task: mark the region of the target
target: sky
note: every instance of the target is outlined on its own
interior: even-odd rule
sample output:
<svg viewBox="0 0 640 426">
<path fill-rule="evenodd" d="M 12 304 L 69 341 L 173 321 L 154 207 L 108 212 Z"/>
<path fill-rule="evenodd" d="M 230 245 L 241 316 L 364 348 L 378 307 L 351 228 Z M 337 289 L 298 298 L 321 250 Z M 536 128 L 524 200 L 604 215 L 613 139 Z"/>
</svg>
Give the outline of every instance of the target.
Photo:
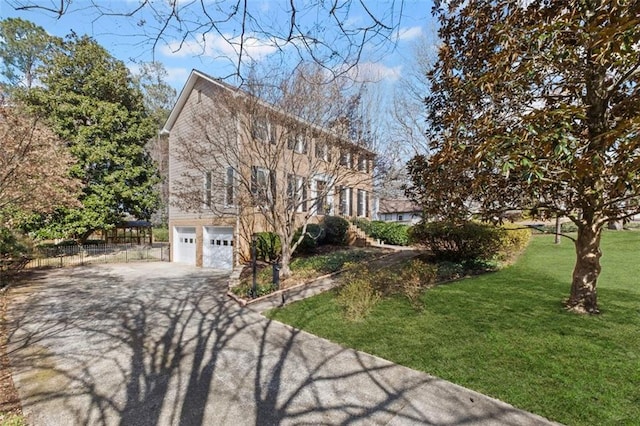
<svg viewBox="0 0 640 426">
<path fill-rule="evenodd" d="M 233 0 L 150 0 L 139 10 L 140 0 L 64 0 L 66 8 L 61 16 L 54 11 L 60 7 L 60 0 L 3 0 L 0 4 L 0 18 L 17 17 L 34 22 L 51 34 L 62 37 L 72 32 L 91 36 L 115 57 L 124 61 L 134 73 L 139 62 L 157 61 L 163 63 L 168 73 L 167 81 L 179 92 L 192 69 L 197 69 L 215 77 L 224 78 L 233 74 L 238 63 L 239 35 L 242 31 L 241 9 L 233 15 L 232 6 L 244 2 Z M 407 72 L 415 45 L 422 37 L 433 40 L 434 29 L 430 13 L 432 5 L 431 0 L 338 0 L 334 13 L 347 31 L 375 24 L 374 18 L 391 29 L 383 31 L 385 38 L 376 37 L 369 33 L 360 57 L 358 66 L 349 72 L 355 79 L 381 80 L 384 85 L 392 86 Z M 297 10 L 295 21 L 301 35 L 292 43 L 283 43 L 291 27 L 291 13 L 288 0 L 247 0 L 243 64 L 282 61 L 285 67 L 290 66 L 299 58 L 299 51 L 305 52 L 305 44 L 325 47 L 316 51 L 321 58 L 337 63 L 336 58 L 359 52 L 349 51 L 343 32 L 339 32 L 336 20 L 331 17 L 329 8 L 334 2 L 315 0 L 296 0 Z M 363 34 L 362 31 L 353 33 L 353 39 L 360 41 Z M 170 25 L 164 26 L 168 16 Z M 33 8 L 17 10 L 24 6 Z M 133 12 L 132 16 L 121 16 Z M 316 6 L 324 3 L 325 8 Z"/>
</svg>

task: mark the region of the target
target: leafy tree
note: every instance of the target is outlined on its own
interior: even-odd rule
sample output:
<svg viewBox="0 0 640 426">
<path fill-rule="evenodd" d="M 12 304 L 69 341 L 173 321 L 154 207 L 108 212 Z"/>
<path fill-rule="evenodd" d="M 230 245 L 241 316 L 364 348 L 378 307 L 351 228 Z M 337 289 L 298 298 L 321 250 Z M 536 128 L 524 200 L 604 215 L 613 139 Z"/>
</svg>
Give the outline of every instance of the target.
<svg viewBox="0 0 640 426">
<path fill-rule="evenodd" d="M 73 163 L 73 159 L 62 140 L 40 122 L 18 106 L 0 107 L 0 228 L 12 225 L 14 219 L 19 216 L 34 213 L 50 213 L 57 207 L 65 205 L 76 205 L 79 182 L 69 177 L 69 170 Z"/>
<path fill-rule="evenodd" d="M 17 18 L 8 18 L 0 21 L 0 57 L 2 61 L 2 75 L 6 80 L 9 87 L 21 87 L 30 88 L 38 78 L 37 69 L 48 56 L 52 55 L 61 43 L 60 39 L 49 35 L 43 28 L 31 22 Z"/>
<path fill-rule="evenodd" d="M 499 217 L 506 209 L 526 208 L 546 217 L 566 216 L 577 226 L 576 261 L 567 308 L 576 312 L 599 313 L 596 287 L 601 268 L 600 238 L 603 227 L 608 221 L 625 219 L 640 212 L 640 89 L 640 2 L 617 0 L 555 2 L 506 0 L 469 2 L 456 0 L 436 5 L 433 12 L 441 24 L 439 35 L 442 41 L 437 62 L 428 73 L 430 92 L 426 98 L 432 156 L 414 156 L 409 165 L 413 183 L 408 193 L 423 204 L 426 212 L 438 216 L 463 217 L 476 210 L 486 218 Z"/>
<path fill-rule="evenodd" d="M 154 187 L 158 180 L 156 170 L 145 148 L 145 143 L 156 134 L 153 121 L 146 113 L 141 92 L 134 85 L 128 70 L 122 62 L 115 59 L 92 39 L 73 35 L 66 40 L 62 51 L 55 54 L 45 65 L 41 80 L 43 86 L 31 89 L 25 96 L 26 102 L 42 115 L 46 116 L 53 130 L 68 143 L 70 151 L 77 161 L 71 168 L 71 176 L 80 179 L 84 186 L 79 200 L 82 204 L 81 208 L 67 207 L 58 209 L 52 216 L 42 219 L 38 226 L 42 235 L 69 235 L 83 241 L 95 230 L 114 226 L 127 214 L 147 220 L 158 206 L 158 196 Z"/>
</svg>

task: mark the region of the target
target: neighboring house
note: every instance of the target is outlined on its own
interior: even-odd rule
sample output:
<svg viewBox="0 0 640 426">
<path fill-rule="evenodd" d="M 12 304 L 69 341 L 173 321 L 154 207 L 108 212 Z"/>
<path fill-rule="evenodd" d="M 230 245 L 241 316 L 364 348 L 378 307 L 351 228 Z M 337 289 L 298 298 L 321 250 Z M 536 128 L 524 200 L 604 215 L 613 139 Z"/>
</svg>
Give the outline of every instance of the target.
<svg viewBox="0 0 640 426">
<path fill-rule="evenodd" d="M 371 198 L 374 154 L 329 131 L 264 102 L 256 97 L 193 69 L 162 131 L 169 139 L 169 185 L 170 199 L 168 216 L 172 261 L 206 267 L 229 269 L 249 257 L 252 235 L 258 232 L 274 230 L 292 217 L 296 227 L 305 222 L 319 222 L 327 215 L 371 218 Z"/>
<path fill-rule="evenodd" d="M 395 199 L 391 200 L 387 199 L 382 199 L 378 201 L 377 212 L 378 219 L 387 222 L 396 222 L 404 224 L 413 225 L 421 221 L 422 219 L 422 211 L 419 205 L 407 199 Z"/>
</svg>

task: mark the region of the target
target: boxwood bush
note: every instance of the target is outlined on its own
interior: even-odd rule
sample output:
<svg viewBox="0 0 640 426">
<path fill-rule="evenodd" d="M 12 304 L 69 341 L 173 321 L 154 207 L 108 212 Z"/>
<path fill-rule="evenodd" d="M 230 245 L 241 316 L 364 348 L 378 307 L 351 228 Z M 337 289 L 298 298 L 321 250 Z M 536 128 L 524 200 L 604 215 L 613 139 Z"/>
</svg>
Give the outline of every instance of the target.
<svg viewBox="0 0 640 426">
<path fill-rule="evenodd" d="M 341 217 L 335 216 L 326 216 L 322 224 L 324 228 L 325 232 L 325 238 L 324 243 L 327 244 L 341 245 L 345 245 L 347 241 L 347 231 L 349 227 L 349 222 L 345 219 Z"/>
</svg>

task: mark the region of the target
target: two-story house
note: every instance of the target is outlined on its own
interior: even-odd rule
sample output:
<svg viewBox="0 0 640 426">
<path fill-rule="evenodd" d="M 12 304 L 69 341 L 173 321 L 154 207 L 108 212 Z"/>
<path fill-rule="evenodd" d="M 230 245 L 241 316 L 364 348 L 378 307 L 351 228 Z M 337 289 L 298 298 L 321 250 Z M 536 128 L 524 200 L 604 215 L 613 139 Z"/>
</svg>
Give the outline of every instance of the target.
<svg viewBox="0 0 640 426">
<path fill-rule="evenodd" d="M 169 224 L 172 261 L 207 267 L 229 269 L 249 256 L 252 235 L 264 231 L 276 232 L 286 239 L 303 223 L 319 223 L 327 215 L 340 215 L 346 217 L 371 217 L 374 153 L 296 113 L 304 109 L 312 111 L 314 107 L 291 104 L 276 107 L 254 95 L 195 70 L 190 75 L 162 131 L 168 137 L 169 153 Z"/>
</svg>

